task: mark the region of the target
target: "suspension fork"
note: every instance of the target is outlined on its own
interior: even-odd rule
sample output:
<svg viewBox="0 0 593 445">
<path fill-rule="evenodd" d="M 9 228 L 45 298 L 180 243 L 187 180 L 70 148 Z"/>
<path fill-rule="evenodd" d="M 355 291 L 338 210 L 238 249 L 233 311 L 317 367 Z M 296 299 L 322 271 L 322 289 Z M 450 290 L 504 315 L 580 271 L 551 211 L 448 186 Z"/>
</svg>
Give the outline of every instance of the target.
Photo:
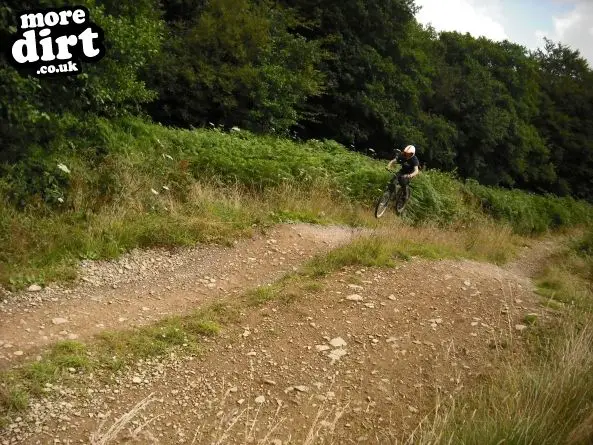
<svg viewBox="0 0 593 445">
<path fill-rule="evenodd" d="M 388 185 L 388 190 L 393 193 L 395 193 L 397 188 L 397 184 L 398 180 L 397 179 L 397 175 L 394 175 L 390 181 Z"/>
</svg>

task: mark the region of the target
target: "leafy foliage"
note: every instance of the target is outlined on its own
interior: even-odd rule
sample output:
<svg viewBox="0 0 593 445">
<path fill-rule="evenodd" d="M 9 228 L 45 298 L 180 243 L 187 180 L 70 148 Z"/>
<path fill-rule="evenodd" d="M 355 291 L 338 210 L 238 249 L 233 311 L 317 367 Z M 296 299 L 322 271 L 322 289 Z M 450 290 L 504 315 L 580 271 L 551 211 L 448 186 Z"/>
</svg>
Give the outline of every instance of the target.
<svg viewBox="0 0 593 445">
<path fill-rule="evenodd" d="M 324 55 L 318 43 L 290 33 L 288 28 L 298 21 L 292 12 L 267 1 L 255 2 L 248 0 L 212 0 L 201 6 L 199 15 L 175 16 L 175 21 L 170 23 L 165 50 L 146 73 L 150 82 L 160 93 L 159 99 L 150 106 L 151 115 L 166 123 L 187 126 L 203 126 L 213 122 L 231 127 L 236 125 L 258 131 L 285 131 L 301 120 L 303 113 L 301 105 L 306 98 L 320 93 L 322 76 L 315 66 Z M 178 5 L 169 5 L 172 9 Z"/>
<path fill-rule="evenodd" d="M 85 0 L 77 3 L 89 8 L 92 20 L 105 30 L 107 55 L 99 63 L 86 65 L 84 73 L 72 78 L 40 78 L 24 77 L 9 65 L 4 52 L 0 53 L 0 137 L 4 142 L 0 148 L 0 162 L 12 162 L 21 159 L 34 157 L 37 148 L 47 152 L 55 138 L 61 136 L 57 116 L 68 111 L 81 118 L 89 113 L 110 116 L 120 115 L 137 109 L 138 105 L 154 98 L 155 93 L 148 90 L 139 76 L 139 69 L 159 50 L 162 30 L 155 1 L 135 2 L 124 9 L 113 2 L 113 9 L 109 9 L 110 4 L 98 4 L 93 0 Z M 63 6 L 66 2 L 58 0 L 33 1 L 9 1 L 0 6 L 0 38 L 4 41 L 16 29 L 18 13 L 31 9 Z"/>
<path fill-rule="evenodd" d="M 544 49 L 539 51 L 534 55 L 540 66 L 540 82 L 543 93 L 541 112 L 536 123 L 542 138 L 546 141 L 552 154 L 553 162 L 559 178 L 552 191 L 562 194 L 572 193 L 576 197 L 591 200 L 593 196 L 593 178 L 591 174 L 593 166 L 593 72 L 579 53 L 559 44 L 547 41 Z"/>
</svg>

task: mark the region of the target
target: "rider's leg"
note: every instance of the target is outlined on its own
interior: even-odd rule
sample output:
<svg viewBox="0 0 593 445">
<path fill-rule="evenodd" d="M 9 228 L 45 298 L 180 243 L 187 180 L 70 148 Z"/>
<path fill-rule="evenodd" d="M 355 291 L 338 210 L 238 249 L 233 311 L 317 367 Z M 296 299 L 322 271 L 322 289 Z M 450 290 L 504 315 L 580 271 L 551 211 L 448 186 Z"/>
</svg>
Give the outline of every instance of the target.
<svg viewBox="0 0 593 445">
<path fill-rule="evenodd" d="M 398 177 L 396 176 L 394 176 L 389 183 L 388 188 L 390 192 L 394 193 L 396 189 L 396 183 L 398 179 Z"/>
<path fill-rule="evenodd" d="M 398 178 L 398 182 L 403 189 L 404 189 L 406 200 L 409 199 L 410 193 L 409 183 L 410 181 L 409 179 L 405 178 L 401 175 L 398 175 L 397 180 Z"/>
</svg>

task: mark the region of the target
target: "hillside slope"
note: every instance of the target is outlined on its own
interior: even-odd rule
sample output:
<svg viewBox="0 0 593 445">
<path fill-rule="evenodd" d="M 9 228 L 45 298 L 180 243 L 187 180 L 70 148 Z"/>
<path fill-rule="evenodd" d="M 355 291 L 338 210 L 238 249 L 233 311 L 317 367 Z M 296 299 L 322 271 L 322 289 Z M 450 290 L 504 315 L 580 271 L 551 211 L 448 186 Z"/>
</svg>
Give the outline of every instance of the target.
<svg viewBox="0 0 593 445">
<path fill-rule="evenodd" d="M 283 222 L 331 223 L 376 227 L 371 210 L 390 177 L 383 162 L 352 152 L 332 141 L 310 141 L 303 143 L 271 136 L 257 136 L 244 131 L 227 133 L 217 130 L 183 130 L 167 128 L 131 118 L 112 121 L 96 118 L 88 122 L 84 133 L 74 128 L 41 158 L 11 166 L 0 182 L 0 286 L 16 289 L 74 279 L 80 259 L 113 259 L 133 249 L 160 246 L 192 246 L 202 242 L 229 242 L 250 234 L 252 228 Z M 593 207 L 581 201 L 486 187 L 472 181 L 459 181 L 454 175 L 426 169 L 412 183 L 412 197 L 403 219 L 406 224 L 421 225 L 427 223 L 441 227 L 494 224 L 519 234 L 531 235 L 590 223 Z"/>
</svg>

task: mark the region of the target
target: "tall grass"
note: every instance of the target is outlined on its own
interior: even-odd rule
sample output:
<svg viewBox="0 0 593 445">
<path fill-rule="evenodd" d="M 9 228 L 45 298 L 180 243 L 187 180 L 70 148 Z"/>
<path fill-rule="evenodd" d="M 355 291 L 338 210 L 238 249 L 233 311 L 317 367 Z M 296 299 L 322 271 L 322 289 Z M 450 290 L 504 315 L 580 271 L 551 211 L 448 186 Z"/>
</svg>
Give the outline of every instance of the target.
<svg viewBox="0 0 593 445">
<path fill-rule="evenodd" d="M 473 195 L 479 200 L 484 212 L 490 215 L 496 220 L 509 223 L 516 232 L 524 234 L 541 233 L 547 230 L 551 230 L 578 225 L 588 225 L 592 215 L 591 206 L 584 202 L 575 200 L 569 197 L 561 198 L 550 196 L 537 195 L 517 190 L 508 190 L 480 185 L 474 181 L 467 181 L 465 186 L 467 191 Z"/>
<path fill-rule="evenodd" d="M 68 280 L 75 277 L 77 263 L 82 259 L 96 259 L 115 258 L 126 251 L 139 247 L 170 246 L 191 246 L 200 242 L 230 243 L 234 238 L 252 235 L 255 226 L 262 227 L 279 222 L 304 221 L 322 224 L 340 222 L 358 226 L 376 224 L 370 213 L 357 204 L 340 199 L 333 199 L 321 188 L 302 191 L 296 186 L 288 184 L 257 193 L 240 186 L 222 188 L 213 183 L 193 183 L 183 201 L 165 194 L 154 195 L 144 186 L 121 197 L 121 202 L 107 205 L 92 213 L 82 206 L 72 210 L 38 215 L 33 211 L 19 211 L 10 206 L 0 204 L 0 268 L 0 283 L 17 289 L 31 283 L 45 283 L 58 280 Z M 138 177 L 135 183 L 150 179 Z M 146 206 L 142 205 L 143 198 L 150 203 Z"/>
<path fill-rule="evenodd" d="M 373 235 L 361 237 L 345 246 L 314 258 L 304 269 L 304 273 L 313 276 L 323 276 L 347 266 L 386 267 L 392 266 L 399 260 L 407 260 L 415 256 L 432 259 L 461 258 L 468 258 L 502 264 L 512 258 L 519 244 L 520 238 L 507 229 L 489 225 L 443 229 L 433 225 L 414 227 L 407 226 L 376 231 Z"/>
<path fill-rule="evenodd" d="M 589 231 L 583 236 L 575 240 L 571 240 L 568 246 L 552 257 L 541 274 L 537 279 L 537 292 L 545 298 L 548 304 L 553 301 L 572 308 L 589 313 L 593 313 L 593 231 Z"/>
<path fill-rule="evenodd" d="M 115 121 L 94 118 L 83 124 L 72 124 L 66 129 L 69 137 L 57 141 L 43 160 L 33 160 L 32 164 L 8 169 L 8 179 L 0 188 L 0 192 L 14 200 L 34 203 L 37 197 L 56 204 L 55 197 L 61 192 L 67 201 L 53 208 L 96 210 L 107 203 L 125 203 L 125 198 L 149 187 L 160 193 L 167 187 L 166 194 L 182 201 L 188 200 L 188 192 L 194 183 L 205 181 L 227 187 L 241 186 L 257 192 L 287 184 L 296 185 L 303 190 L 312 188 L 322 183 L 331 198 L 344 197 L 351 201 L 371 205 L 378 198 L 391 175 L 383 167 L 387 164 L 351 151 L 332 141 L 311 141 L 300 143 L 273 136 L 256 136 L 245 131 L 227 133 L 217 130 L 180 130 L 147 123 L 137 118 L 128 118 Z M 429 169 L 412 182 L 412 198 L 406 217 L 411 222 L 436 221 L 443 224 L 475 218 L 485 214 L 507 223 L 520 233 L 542 232 L 549 228 L 588 223 L 593 211 L 592 206 L 567 198 L 561 199 L 481 186 L 474 181 L 461 182 L 453 175 Z M 59 162 L 71 166 L 71 174 L 62 173 L 56 167 Z M 24 177 L 40 171 L 46 182 Z M 135 203 L 146 206 L 151 204 L 150 193 L 143 202 Z"/>
<path fill-rule="evenodd" d="M 65 117 L 62 123 L 64 136 L 55 140 L 45 153 L 18 165 L 2 166 L 4 178 L 0 179 L 0 284 L 22 287 L 28 283 L 73 278 L 77 261 L 82 258 L 112 258 L 131 248 L 164 245 L 191 245 L 197 242 L 223 242 L 249 233 L 254 226 L 293 221 L 378 226 L 372 218 L 372 207 L 390 177 L 383 163 L 350 151 L 335 142 L 314 140 L 302 143 L 270 136 L 256 136 L 243 131 L 228 134 L 217 130 L 180 130 L 152 124 L 136 118 L 109 121 L 95 117 L 82 123 Z M 568 199 L 533 196 L 522 192 L 491 189 L 471 182 L 463 183 L 450 174 L 429 170 L 413 181 L 412 197 L 404 217 L 404 222 L 419 226 L 429 222 L 440 227 L 487 225 L 492 217 L 501 225 L 511 227 L 516 233 L 530 234 L 565 226 L 587 224 L 593 214 L 592 206 Z M 58 168 L 59 163 L 67 166 L 68 171 Z"/>
<path fill-rule="evenodd" d="M 574 445 L 593 444 L 593 299 L 591 273 L 593 262 L 591 251 L 593 237 L 590 232 L 584 238 L 570 242 L 568 247 L 553 257 L 539 279 L 540 292 L 547 297 L 568 304 L 559 324 L 540 324 L 531 338 L 537 347 L 532 349 L 532 353 L 519 362 L 515 358 L 485 384 L 464 394 L 452 402 L 438 406 L 436 412 L 421 425 L 409 442 L 421 445 L 459 444 Z"/>
<path fill-rule="evenodd" d="M 441 406 L 436 416 L 426 421 L 408 442 L 420 445 L 472 445 L 476 444 L 493 445 L 505 444 L 528 445 L 585 445 L 593 443 L 593 324 L 579 330 L 571 328 L 566 332 L 558 334 L 549 352 L 534 363 L 520 365 L 510 364 L 486 386 L 470 392 L 451 406 Z"/>
</svg>

